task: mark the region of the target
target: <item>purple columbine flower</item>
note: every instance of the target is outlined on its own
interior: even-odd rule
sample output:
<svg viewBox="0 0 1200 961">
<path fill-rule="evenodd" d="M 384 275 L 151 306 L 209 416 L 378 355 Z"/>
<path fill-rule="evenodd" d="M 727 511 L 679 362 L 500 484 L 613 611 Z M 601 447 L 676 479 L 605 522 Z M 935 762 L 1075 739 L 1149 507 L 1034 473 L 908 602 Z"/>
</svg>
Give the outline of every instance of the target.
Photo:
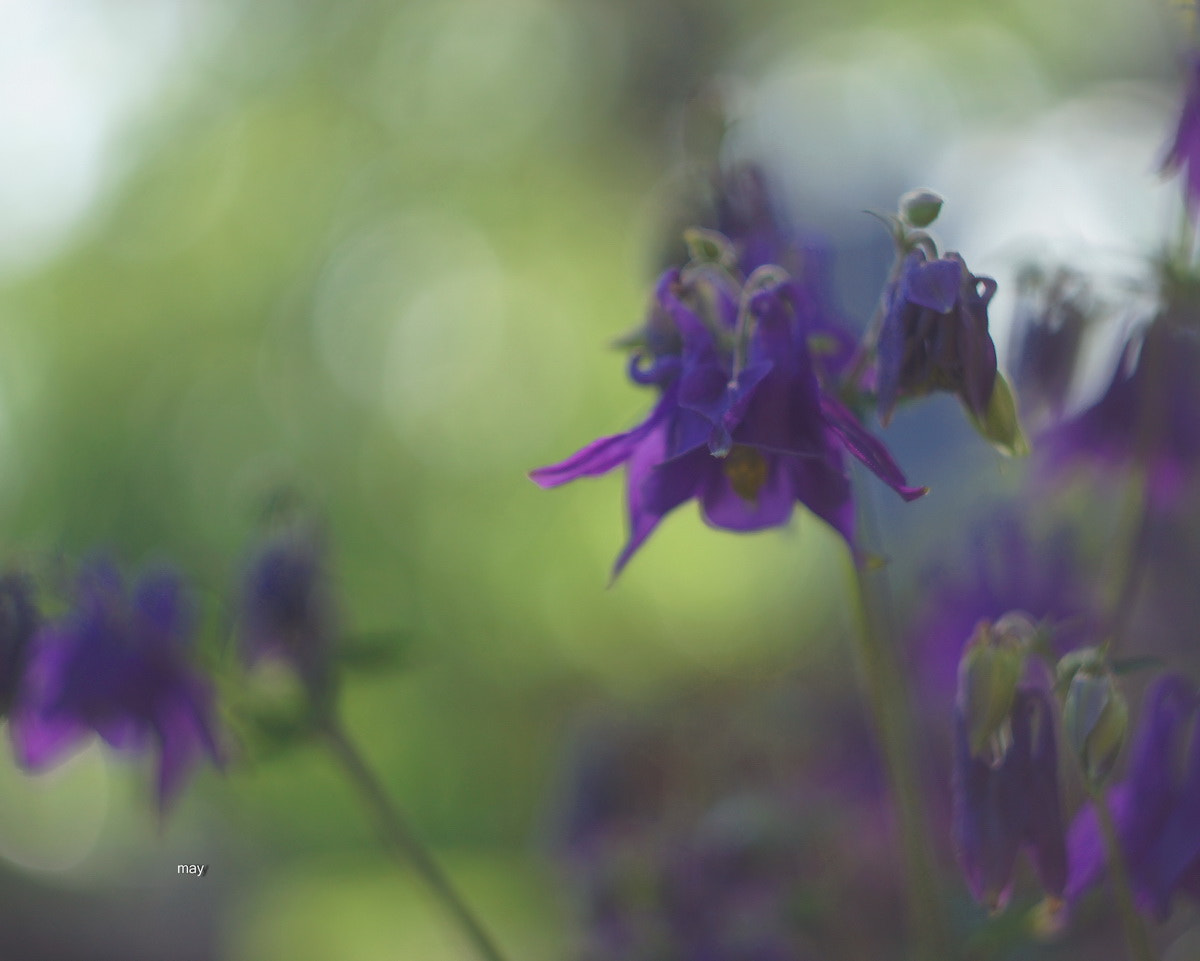
<svg viewBox="0 0 1200 961">
<path fill-rule="evenodd" d="M 263 656 L 281 657 L 291 662 L 313 697 L 319 699 L 327 696 L 332 681 L 330 667 L 335 628 L 334 600 L 326 566 L 324 546 L 317 534 L 306 525 L 294 524 L 283 528 L 264 539 L 248 563 L 242 583 L 240 635 L 243 650 L 248 660 L 253 661 Z"/>
<path fill-rule="evenodd" d="M 1054 709 L 1046 692 L 1028 684 L 1016 690 L 1010 717 L 1011 740 L 999 750 L 976 754 L 971 751 L 968 720 L 960 709 L 956 716 L 954 800 L 954 832 L 962 867 L 974 897 L 993 911 L 1003 908 L 1010 895 L 1016 858 L 1022 848 L 1028 850 L 1044 889 L 1053 896 L 1062 897 L 1067 880 L 1067 857 L 1058 785 Z"/>
<path fill-rule="evenodd" d="M 1188 207 L 1194 217 L 1200 206 L 1200 55 L 1192 54 L 1188 68 L 1185 94 L 1175 135 L 1162 165 L 1164 170 L 1170 172 L 1180 170 L 1184 173 L 1185 193 Z"/>
<path fill-rule="evenodd" d="M 1142 336 L 1129 341 L 1108 385 L 1101 396 L 1085 410 L 1042 433 L 1037 445 L 1044 470 L 1055 476 L 1078 464 L 1096 464 L 1112 469 L 1140 468 L 1146 472 L 1147 494 L 1152 505 L 1162 508 L 1175 503 L 1192 481 L 1200 465 L 1200 339 L 1195 330 L 1184 327 L 1165 316 L 1152 323 Z"/>
<path fill-rule="evenodd" d="M 772 267 L 761 268 L 742 285 L 716 264 L 702 264 L 668 272 L 661 278 L 639 352 L 633 356 L 629 371 L 634 382 L 658 388 L 660 398 L 648 418 L 630 431 L 598 439 L 562 462 L 533 471 L 530 478 L 546 489 L 625 465 L 631 535 L 614 566 L 615 577 L 666 514 L 690 499 L 698 499 L 706 523 L 741 533 L 785 524 L 799 502 L 853 543 L 855 518 L 845 455 L 856 457 L 908 501 L 923 495 L 926 489 L 910 487 L 889 453 L 825 385 L 843 359 L 840 352 L 814 349 L 826 343 L 826 323 L 813 292 Z"/>
<path fill-rule="evenodd" d="M 878 342 L 878 407 L 882 422 L 888 423 L 899 400 L 941 390 L 956 393 L 974 416 L 982 420 L 988 409 L 997 374 L 997 358 L 988 327 L 987 306 L 997 287 L 994 279 L 972 275 L 959 255 L 955 253 L 930 261 L 921 248 L 910 252 L 886 295 L 886 310 Z"/>
<path fill-rule="evenodd" d="M 1171 675 L 1159 680 L 1148 694 L 1125 779 L 1109 791 L 1109 804 L 1134 892 L 1140 908 L 1164 919 L 1168 916 L 1173 895 L 1180 892 L 1200 901 L 1200 737 L 1196 725 L 1200 707 L 1194 686 L 1179 676 Z M 1066 892 L 1069 900 L 1077 899 L 1105 875 L 1107 858 L 1095 811 L 1091 806 L 1083 809 L 1072 824 L 1069 837 L 1070 877 Z"/>
<path fill-rule="evenodd" d="M 163 810 L 182 788 L 188 772 L 204 754 L 219 764 L 211 686 L 188 661 L 193 621 L 182 582 L 175 573 L 164 570 L 143 575 L 129 595 L 114 565 L 97 560 L 82 571 L 71 613 L 42 627 L 34 637 L 28 664 L 10 719 L 10 733 L 19 765 L 34 772 L 56 763 L 94 731 L 114 748 L 134 752 L 158 751 L 157 796 Z"/>
</svg>

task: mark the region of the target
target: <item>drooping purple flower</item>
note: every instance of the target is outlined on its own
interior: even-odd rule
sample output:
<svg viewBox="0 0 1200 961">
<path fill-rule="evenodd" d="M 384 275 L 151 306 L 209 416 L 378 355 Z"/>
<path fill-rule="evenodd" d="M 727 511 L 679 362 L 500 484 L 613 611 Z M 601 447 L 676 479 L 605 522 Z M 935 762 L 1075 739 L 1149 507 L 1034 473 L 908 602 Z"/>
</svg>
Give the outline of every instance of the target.
<svg viewBox="0 0 1200 961">
<path fill-rule="evenodd" d="M 1184 97 L 1176 130 L 1172 143 L 1163 162 L 1164 171 L 1182 171 L 1184 178 L 1184 188 L 1188 207 L 1194 216 L 1200 207 L 1200 55 L 1192 54 L 1188 68 Z"/>
<path fill-rule="evenodd" d="M 564 461 L 532 472 L 530 477 L 542 487 L 554 487 L 585 476 L 599 475 L 625 464 L 631 536 L 615 565 L 614 577 L 667 513 L 692 498 L 700 501 L 703 518 L 714 527 L 743 532 L 783 525 L 798 501 L 853 543 L 854 517 L 845 454 L 856 457 L 908 501 L 922 495 L 925 489 L 910 487 L 886 449 L 822 383 L 841 358 L 812 350 L 813 339 L 823 344 L 824 323 L 811 290 L 769 268 L 762 268 L 743 285 L 714 265 L 668 271 L 659 282 L 642 349 L 629 365 L 632 380 L 659 389 L 659 400 L 647 420 L 628 432 L 600 438 Z"/>
<path fill-rule="evenodd" d="M 974 897 L 991 909 L 998 910 L 1008 902 L 1018 852 L 1027 849 L 1043 886 L 1049 894 L 1061 898 L 1067 881 L 1067 857 L 1058 784 L 1054 709 L 1046 692 L 1028 685 L 1016 690 L 1010 717 L 1011 740 L 997 757 L 987 752 L 972 753 L 967 719 L 960 709 L 955 718 L 954 832 L 961 864 Z"/>
<path fill-rule="evenodd" d="M 34 772 L 52 766 L 94 732 L 116 749 L 136 753 L 157 751 L 157 792 L 160 808 L 165 808 L 181 789 L 189 772 L 204 754 L 219 764 L 211 686 L 189 660 L 193 623 L 183 583 L 176 574 L 166 569 L 144 574 L 130 595 L 114 565 L 101 559 L 82 570 L 71 613 L 42 627 L 34 637 L 28 665 L 10 717 L 10 733 L 19 765 Z"/>
<path fill-rule="evenodd" d="M 885 296 L 886 310 L 878 342 L 878 408 L 882 422 L 887 423 L 900 399 L 922 396 L 936 390 L 956 393 L 971 412 L 979 419 L 987 412 L 996 378 L 997 358 L 988 327 L 987 306 L 997 287 L 994 279 L 973 275 L 957 253 L 930 261 L 920 248 L 910 252 Z"/>
<path fill-rule="evenodd" d="M 242 584 L 240 639 L 244 653 L 251 662 L 263 656 L 281 657 L 291 662 L 311 694 L 323 696 L 329 692 L 331 655 L 335 637 L 335 612 L 332 588 L 326 566 L 324 546 L 317 534 L 306 525 L 292 524 L 266 537 L 257 547 L 246 568 Z"/>
<path fill-rule="evenodd" d="M 1062 269 L 1046 280 L 1036 271 L 1030 270 L 1018 281 L 1019 299 L 1014 322 L 1013 347 L 1010 354 L 1010 366 L 1024 418 L 1044 422 L 1061 418 L 1074 379 L 1085 334 L 1095 310 L 1085 282 L 1073 272 Z"/>
<path fill-rule="evenodd" d="M 1145 470 L 1149 502 L 1156 507 L 1171 506 L 1193 481 L 1200 464 L 1200 342 L 1196 332 L 1162 317 L 1150 325 L 1141 337 L 1131 340 L 1126 346 L 1111 379 L 1101 396 L 1083 411 L 1045 431 L 1037 445 L 1044 471 L 1055 477 L 1080 464 L 1098 465 L 1119 471 L 1135 468 Z"/>
<path fill-rule="evenodd" d="M 1200 901 L 1200 739 L 1197 735 L 1197 716 L 1200 706 L 1194 686 L 1179 676 L 1171 675 L 1159 680 L 1148 693 L 1125 779 L 1110 790 L 1108 802 L 1132 886 L 1140 908 L 1164 920 L 1168 916 L 1173 896 L 1180 892 Z M 1070 874 L 1066 892 L 1070 900 L 1077 899 L 1105 875 L 1107 857 L 1095 810 L 1089 805 L 1076 817 L 1069 834 Z"/>
</svg>

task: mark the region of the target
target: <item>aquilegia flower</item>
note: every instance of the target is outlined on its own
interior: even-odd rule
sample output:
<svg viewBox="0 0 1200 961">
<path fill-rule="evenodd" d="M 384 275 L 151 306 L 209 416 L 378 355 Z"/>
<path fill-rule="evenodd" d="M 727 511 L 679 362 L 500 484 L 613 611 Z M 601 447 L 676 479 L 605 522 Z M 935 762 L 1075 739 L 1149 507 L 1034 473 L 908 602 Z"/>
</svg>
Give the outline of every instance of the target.
<svg viewBox="0 0 1200 961">
<path fill-rule="evenodd" d="M 1174 894 L 1183 893 L 1200 901 L 1200 741 L 1196 727 L 1199 704 L 1194 686 L 1181 677 L 1172 674 L 1158 681 L 1148 694 L 1125 780 L 1110 789 L 1109 803 L 1132 886 L 1140 908 L 1166 919 Z M 1067 897 L 1074 901 L 1105 875 L 1106 853 L 1095 812 L 1090 806 L 1080 811 L 1069 833 L 1070 869 Z"/>
<path fill-rule="evenodd" d="M 997 375 L 997 357 L 988 327 L 987 306 L 997 287 L 994 279 L 972 275 L 959 255 L 953 253 L 930 261 L 921 247 L 909 252 L 897 277 L 885 294 L 885 313 L 878 344 L 878 406 L 881 419 L 886 425 L 899 400 L 941 390 L 957 394 L 976 419 L 983 419 L 988 409 Z"/>
<path fill-rule="evenodd" d="M 1082 462 L 1120 469 L 1139 468 L 1146 472 L 1147 494 L 1152 504 L 1159 507 L 1173 504 L 1193 480 L 1200 465 L 1200 338 L 1196 331 L 1164 316 L 1149 325 L 1143 336 L 1129 341 L 1105 391 L 1090 407 L 1044 432 L 1037 445 L 1045 467 L 1055 474 Z"/>
<path fill-rule="evenodd" d="M 94 732 L 116 749 L 138 753 L 157 750 L 157 791 L 160 808 L 165 808 L 181 788 L 189 771 L 203 755 L 219 762 L 211 688 L 207 680 L 188 662 L 193 621 L 182 582 L 175 573 L 164 570 L 143 575 L 130 595 L 114 565 L 98 560 L 81 572 L 73 608 L 64 618 L 44 625 L 33 638 L 29 659 L 10 719 L 10 734 L 19 765 L 36 772 L 56 763 Z"/>
<path fill-rule="evenodd" d="M 628 368 L 634 382 L 657 388 L 660 398 L 648 418 L 630 431 L 601 438 L 560 463 L 531 472 L 531 479 L 547 488 L 626 466 L 630 537 L 615 564 L 614 577 L 667 513 L 690 499 L 699 500 L 704 520 L 714 527 L 743 532 L 783 525 L 798 501 L 853 543 L 854 515 L 845 454 L 855 456 L 908 501 L 922 495 L 926 489 L 910 487 L 890 454 L 826 386 L 837 364 L 843 362 L 841 351 L 822 352 L 827 324 L 814 291 L 770 266 L 760 268 L 743 284 L 728 270 L 716 264 L 693 263 L 682 270 L 672 269 L 662 276 L 640 344 Z"/>
<path fill-rule="evenodd" d="M 1008 903 L 1017 854 L 1023 848 L 1029 852 L 1042 885 L 1051 896 L 1062 897 L 1067 879 L 1067 858 L 1057 776 L 1058 767 L 1054 712 L 1048 693 L 1033 685 L 1022 685 L 1014 695 L 1008 724 L 1009 738 L 997 749 L 993 744 L 980 751 L 972 751 L 969 720 L 961 708 L 956 713 L 954 804 L 954 834 L 964 872 L 974 897 L 994 911 Z"/>
<path fill-rule="evenodd" d="M 1163 163 L 1164 171 L 1183 171 L 1187 204 L 1194 215 L 1200 207 L 1200 55 L 1193 54 L 1188 67 L 1185 94 L 1174 138 Z"/>
<path fill-rule="evenodd" d="M 281 657 L 291 662 L 312 696 L 319 699 L 328 694 L 331 680 L 330 661 L 334 641 L 335 615 L 333 594 L 326 567 L 324 545 L 315 531 L 303 524 L 291 524 L 263 539 L 246 567 L 242 585 L 240 637 L 244 653 L 251 662 L 262 656 Z"/>
</svg>

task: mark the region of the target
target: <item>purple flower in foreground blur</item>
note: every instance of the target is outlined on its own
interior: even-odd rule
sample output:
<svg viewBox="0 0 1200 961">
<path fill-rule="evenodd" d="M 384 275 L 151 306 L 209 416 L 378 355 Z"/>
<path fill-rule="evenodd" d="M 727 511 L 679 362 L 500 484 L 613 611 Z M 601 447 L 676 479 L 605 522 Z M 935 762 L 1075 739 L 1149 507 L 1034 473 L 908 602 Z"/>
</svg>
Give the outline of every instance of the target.
<svg viewBox="0 0 1200 961">
<path fill-rule="evenodd" d="M 1126 778 L 1110 790 L 1109 804 L 1139 907 L 1163 919 L 1168 916 L 1173 895 L 1180 892 L 1200 901 L 1200 740 L 1195 723 L 1200 706 L 1193 685 L 1178 676 L 1168 676 L 1158 681 L 1147 695 L 1140 728 L 1133 745 Z M 1067 891 L 1068 899 L 1075 900 L 1105 875 L 1105 849 L 1094 809 L 1089 806 L 1079 813 L 1071 828 L 1069 842 L 1071 871 Z"/>
<path fill-rule="evenodd" d="M 927 586 L 925 603 L 909 635 L 923 689 L 923 698 L 939 712 L 944 711 L 956 687 L 959 657 L 980 620 L 995 622 L 1010 612 L 1020 612 L 1050 628 L 1053 647 L 1059 655 L 1093 640 L 1101 620 L 1099 601 L 1090 586 L 1088 572 L 1082 568 L 1072 532 L 1063 527 L 1037 539 L 1027 532 L 1015 510 L 1002 510 L 974 530 L 966 555 L 921 578 Z"/>
<path fill-rule="evenodd" d="M 1175 135 L 1163 164 L 1163 169 L 1167 171 L 1181 170 L 1184 174 L 1186 203 L 1193 214 L 1200 208 L 1200 56 L 1193 54 L 1188 70 L 1184 99 Z"/>
<path fill-rule="evenodd" d="M 41 770 L 55 763 L 94 731 L 115 749 L 141 752 L 158 749 L 157 795 L 163 809 L 179 792 L 190 770 L 203 754 L 218 762 L 210 684 L 188 663 L 192 624 L 182 582 L 175 574 L 164 570 L 142 576 L 130 597 L 115 567 L 101 560 L 82 572 L 71 613 L 41 628 L 33 639 L 28 666 L 10 718 L 10 732 L 18 762 L 28 770 Z"/>
<path fill-rule="evenodd" d="M 886 293 L 886 310 L 878 344 L 878 403 L 881 420 L 887 424 L 899 400 L 941 390 L 955 392 L 978 419 L 986 415 L 996 379 L 997 358 L 988 327 L 987 306 L 997 287 L 993 279 L 973 275 L 957 253 L 931 261 L 920 248 L 909 253 L 898 276 Z"/>
<path fill-rule="evenodd" d="M 1045 468 L 1055 475 L 1077 464 L 1097 464 L 1110 468 L 1140 468 L 1146 471 L 1147 493 L 1151 503 L 1161 507 L 1177 501 L 1200 467 L 1200 339 L 1195 331 L 1163 318 L 1150 325 L 1142 338 L 1129 342 L 1104 393 L 1090 407 L 1043 433 L 1037 446 Z"/>
<path fill-rule="evenodd" d="M 1028 850 L 1044 889 L 1055 897 L 1062 897 L 1068 876 L 1063 821 L 1058 789 L 1054 710 L 1048 694 L 1030 685 L 1017 689 L 1010 714 L 1011 739 L 997 758 L 988 749 L 978 754 L 971 752 L 968 720 L 960 709 L 956 714 L 955 737 L 954 834 L 964 872 L 974 897 L 994 911 L 1008 903 L 1017 854 L 1022 847 Z"/>
<path fill-rule="evenodd" d="M 323 545 L 315 533 L 304 525 L 291 525 L 264 539 L 249 563 L 243 580 L 240 634 L 244 651 L 250 661 L 262 656 L 282 657 L 292 662 L 312 695 L 328 694 L 331 650 L 334 640 L 334 604 L 326 567 Z"/>
<path fill-rule="evenodd" d="M 712 526 L 742 533 L 786 524 L 797 501 L 835 528 L 849 542 L 854 543 L 854 514 L 845 454 L 858 458 L 908 501 L 922 495 L 925 489 L 910 487 L 886 449 L 825 386 L 842 354 L 815 349 L 829 340 L 819 297 L 804 284 L 783 277 L 775 267 L 761 268 L 743 285 L 714 263 L 668 271 L 660 280 L 640 352 L 635 354 L 628 370 L 633 381 L 659 389 L 659 400 L 646 421 L 629 431 L 601 438 L 560 463 L 533 471 L 530 477 L 545 488 L 626 466 L 631 535 L 614 568 L 614 577 L 667 513 L 692 498 L 700 501 L 703 517 Z"/>
</svg>

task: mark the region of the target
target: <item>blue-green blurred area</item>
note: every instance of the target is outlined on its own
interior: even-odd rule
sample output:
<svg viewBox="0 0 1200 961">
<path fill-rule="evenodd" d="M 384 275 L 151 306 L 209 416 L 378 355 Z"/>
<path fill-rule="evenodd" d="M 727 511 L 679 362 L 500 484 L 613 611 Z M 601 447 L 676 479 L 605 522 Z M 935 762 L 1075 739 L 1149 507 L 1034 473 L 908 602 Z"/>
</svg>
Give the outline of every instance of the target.
<svg viewBox="0 0 1200 961">
<path fill-rule="evenodd" d="M 639 321 L 670 227 L 686 219 L 688 167 L 712 156 L 702 103 L 716 89 L 733 124 L 724 154 L 767 162 L 796 212 L 850 255 L 837 269 L 845 305 L 865 321 L 883 278 L 882 230 L 861 212 L 922 181 L 947 192 L 946 236 L 980 272 L 1002 274 L 1020 255 L 1004 244 L 1050 222 L 1063 249 L 1085 235 L 1139 257 L 1166 206 L 1150 172 L 1172 108 L 1171 18 L 1138 4 L 885 2 L 602 0 L 309 0 L 14 0 L 0 49 L 0 497 L 6 562 L 41 569 L 107 546 L 131 566 L 168 558 L 186 572 L 207 602 L 214 637 L 263 507 L 282 490 L 295 492 L 329 529 L 343 615 L 351 631 L 395 633 L 397 666 L 345 678 L 346 722 L 392 791 L 516 959 L 568 957 L 572 916 L 546 852 L 568 732 L 580 715 L 799 676 L 836 688 L 851 683 L 846 548 L 809 515 L 782 532 L 742 538 L 706 529 L 690 507 L 667 520 L 611 591 L 604 588 L 623 535 L 622 481 L 615 476 L 546 494 L 524 476 L 598 435 L 630 427 L 648 406 L 607 344 Z M 157 824 L 142 775 L 94 750 L 36 781 L 0 768 L 0 942 L 25 959 L 465 959 L 468 949 L 409 877 L 388 867 L 354 796 L 315 747 L 252 763 L 234 748 L 225 777 L 206 771 L 166 823 Z M 984 462 L 998 490 L 1012 485 L 981 448 L 963 456 L 910 427 L 899 455 L 911 477 L 947 498 L 915 506 L 903 538 L 913 544 L 982 497 L 932 473 Z M 177 878 L 179 862 L 210 863 L 206 879 Z M 1076 193 L 1051 210 L 1057 177 L 1070 178 Z"/>
</svg>

